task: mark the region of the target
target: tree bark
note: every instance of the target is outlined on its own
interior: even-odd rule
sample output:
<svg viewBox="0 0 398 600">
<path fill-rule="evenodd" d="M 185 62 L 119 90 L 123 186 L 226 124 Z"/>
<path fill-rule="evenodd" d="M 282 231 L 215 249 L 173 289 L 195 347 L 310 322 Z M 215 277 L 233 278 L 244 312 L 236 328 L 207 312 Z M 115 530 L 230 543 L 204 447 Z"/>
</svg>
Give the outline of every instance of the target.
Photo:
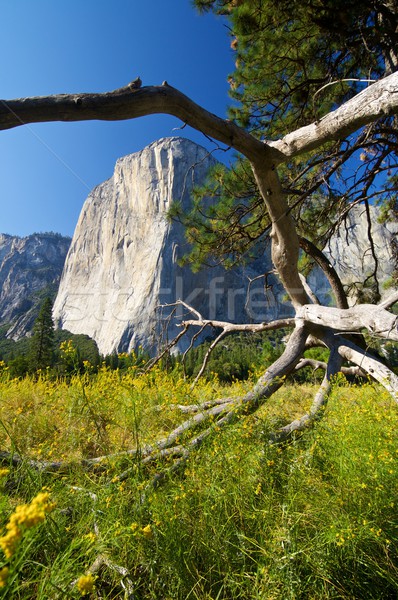
<svg viewBox="0 0 398 600">
<path fill-rule="evenodd" d="M 381 384 L 391 395 L 398 403 L 398 378 L 389 368 L 376 358 L 368 354 L 363 350 L 348 340 L 344 339 L 340 339 L 338 345 L 338 352 L 343 358 L 350 361 L 367 372 L 370 376 Z"/>
<path fill-rule="evenodd" d="M 288 134 L 279 140 L 270 142 L 261 142 L 232 122 L 218 117 L 202 108 L 178 90 L 168 85 L 156 86 L 148 86 L 132 90 L 128 85 L 117 90 L 105 93 L 87 93 L 65 94 L 8 100 L 0 100 L 0 129 L 7 129 L 31 123 L 59 121 L 106 120 L 126 120 L 153 114 L 165 113 L 175 116 L 192 127 L 239 151 L 250 159 L 260 155 L 271 163 L 286 162 L 291 158 L 317 148 L 329 141 L 342 139 L 359 128 L 380 118 L 398 113 L 398 73 L 393 73 L 368 87 L 334 111 L 327 114 L 322 119 Z"/>
<path fill-rule="evenodd" d="M 279 159 L 283 163 L 291 158 L 317 148 L 329 141 L 344 139 L 348 135 L 369 123 L 376 121 L 377 119 L 397 114 L 398 106 L 398 73 L 394 73 L 371 85 L 335 110 L 329 113 L 317 121 L 307 126 L 302 127 L 288 134 L 280 140 L 268 143 L 270 147 L 280 152 Z"/>
<path fill-rule="evenodd" d="M 276 169 L 267 165 L 256 159 L 251 162 L 256 181 L 272 223 L 271 236 L 271 257 L 281 281 L 293 304 L 296 309 L 310 301 L 302 283 L 298 270 L 299 248 L 299 241 L 295 224 L 279 179 Z"/>
<path fill-rule="evenodd" d="M 283 441 L 295 432 L 300 432 L 311 424 L 315 419 L 319 418 L 327 403 L 331 388 L 331 383 L 332 379 L 341 369 L 342 360 L 336 350 L 333 350 L 330 355 L 329 360 L 326 366 L 326 372 L 321 385 L 315 396 L 309 412 L 300 418 L 293 421 L 289 424 L 283 427 L 275 436 L 274 441 L 279 442 Z"/>
<path fill-rule="evenodd" d="M 345 309 L 310 304 L 300 307 L 296 314 L 296 319 L 301 319 L 308 324 L 319 325 L 341 332 L 358 332 L 365 328 L 372 335 L 382 338 L 394 341 L 398 341 L 398 316 L 389 312 L 382 307 L 377 305 L 367 304 L 362 304 Z"/>
</svg>

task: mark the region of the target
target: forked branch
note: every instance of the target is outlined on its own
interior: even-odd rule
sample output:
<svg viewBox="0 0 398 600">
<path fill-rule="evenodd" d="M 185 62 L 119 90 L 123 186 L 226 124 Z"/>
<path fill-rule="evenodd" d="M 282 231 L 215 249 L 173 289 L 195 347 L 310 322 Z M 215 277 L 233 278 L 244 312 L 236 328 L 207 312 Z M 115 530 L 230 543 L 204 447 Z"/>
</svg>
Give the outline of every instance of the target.
<svg viewBox="0 0 398 600">
<path fill-rule="evenodd" d="M 164 354 L 180 340 L 190 327 L 197 327 L 201 332 L 206 327 L 210 327 L 216 329 L 221 329 L 221 331 L 211 343 L 205 354 L 202 364 L 196 377 L 192 385 L 193 388 L 205 371 L 212 352 L 225 337 L 230 334 L 240 332 L 246 332 L 257 333 L 285 328 L 294 327 L 295 323 L 294 318 L 279 319 L 268 323 L 264 322 L 260 323 L 250 323 L 236 324 L 213 319 L 206 319 L 193 307 L 181 300 L 178 300 L 174 303 L 162 305 L 162 308 L 173 308 L 177 306 L 182 306 L 197 318 L 189 320 L 184 319 L 181 323 L 183 329 L 167 346 L 156 359 L 150 362 L 150 367 L 157 363 Z"/>
</svg>

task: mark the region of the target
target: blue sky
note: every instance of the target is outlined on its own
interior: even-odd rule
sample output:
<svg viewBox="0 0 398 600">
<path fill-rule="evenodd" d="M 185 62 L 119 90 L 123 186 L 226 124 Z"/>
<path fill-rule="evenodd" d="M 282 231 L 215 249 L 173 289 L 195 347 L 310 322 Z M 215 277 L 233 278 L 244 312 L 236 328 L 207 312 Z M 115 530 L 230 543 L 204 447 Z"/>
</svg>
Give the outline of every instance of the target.
<svg viewBox="0 0 398 600">
<path fill-rule="evenodd" d="M 7 100 L 26 96 L 81 92 L 103 92 L 120 87 L 140 75 L 144 85 L 157 85 L 166 80 L 209 110 L 224 117 L 228 103 L 227 75 L 233 70 L 233 55 L 225 23 L 212 15 L 201 16 L 192 8 L 190 0 L 16 0 L 1 0 L 0 41 L 0 98 Z M 151 116 L 130 121 L 116 122 L 55 123 L 31 125 L 0 132 L 0 232 L 23 236 L 35 232 L 52 230 L 65 235 L 72 235 L 84 200 L 93 187 L 111 176 L 116 158 L 139 150 L 160 137 L 175 135 L 187 137 L 206 147 L 212 147 L 203 135 L 188 128 L 178 131 L 181 124 L 177 119 L 166 116 Z M 215 156 L 222 161 L 224 155 L 220 153 Z"/>
</svg>

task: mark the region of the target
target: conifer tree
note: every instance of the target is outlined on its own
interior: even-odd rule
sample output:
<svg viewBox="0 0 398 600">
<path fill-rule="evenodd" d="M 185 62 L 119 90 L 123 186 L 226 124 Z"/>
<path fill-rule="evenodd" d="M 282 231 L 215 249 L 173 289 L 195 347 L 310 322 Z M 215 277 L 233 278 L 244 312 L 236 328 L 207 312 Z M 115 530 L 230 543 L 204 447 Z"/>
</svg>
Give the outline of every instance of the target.
<svg viewBox="0 0 398 600">
<path fill-rule="evenodd" d="M 33 371 L 40 369 L 44 369 L 47 367 L 52 366 L 54 357 L 54 324 L 52 314 L 53 303 L 48 296 L 43 302 L 40 309 L 39 314 L 35 322 L 30 347 L 30 366 Z"/>
<path fill-rule="evenodd" d="M 393 0 L 282 0 L 276 3 L 266 0 L 195 0 L 194 4 L 202 12 L 211 11 L 227 18 L 231 37 L 231 48 L 235 55 L 235 70 L 229 77 L 231 103 L 229 117 L 259 140 L 276 140 L 297 128 L 320 122 L 324 116 L 376 81 L 398 70 L 398 2 Z M 362 205 L 368 220 L 369 237 L 371 233 L 370 205 L 376 201 L 384 207 L 384 217 L 396 216 L 397 125 L 395 115 L 386 113 L 383 117 L 319 147 L 315 153 L 294 156 L 277 170 L 299 235 L 323 248 L 340 223 L 354 206 Z M 174 205 L 172 216 L 184 222 L 193 249 L 188 259 L 196 266 L 213 258 L 224 263 L 238 262 L 264 250 L 262 242 L 270 231 L 270 221 L 262 209 L 262 201 L 249 161 L 240 156 L 231 171 L 220 165 L 215 169 L 208 184 L 197 190 L 194 207 L 190 214 L 184 214 Z M 376 302 L 380 292 L 376 269 L 367 285 L 376 289 Z M 211 197 L 216 202 L 204 204 L 205 197 Z M 374 252 L 371 238 L 368 251 Z"/>
</svg>

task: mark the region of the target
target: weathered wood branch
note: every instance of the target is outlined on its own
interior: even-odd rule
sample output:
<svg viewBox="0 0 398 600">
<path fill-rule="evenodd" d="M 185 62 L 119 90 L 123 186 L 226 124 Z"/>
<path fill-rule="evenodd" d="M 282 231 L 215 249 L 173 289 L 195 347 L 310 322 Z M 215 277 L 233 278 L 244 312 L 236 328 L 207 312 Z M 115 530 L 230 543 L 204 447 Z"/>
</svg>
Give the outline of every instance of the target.
<svg viewBox="0 0 398 600">
<path fill-rule="evenodd" d="M 203 374 L 206 368 L 212 352 L 220 342 L 229 334 L 239 332 L 257 332 L 269 331 L 287 327 L 294 327 L 295 323 L 295 318 L 279 319 L 268 323 L 264 322 L 255 324 L 251 323 L 236 324 L 213 319 L 204 319 L 196 309 L 179 299 L 174 303 L 162 305 L 162 307 L 169 307 L 182 306 L 196 317 L 195 319 L 187 320 L 182 321 L 181 326 L 183 329 L 166 347 L 159 356 L 149 362 L 149 368 L 156 364 L 165 353 L 178 342 L 178 341 L 187 331 L 192 326 L 200 328 L 200 332 L 206 327 L 211 327 L 222 330 L 220 334 L 212 341 L 205 355 L 199 371 L 192 385 L 192 389 Z M 186 355 L 185 351 L 184 360 Z"/>
<path fill-rule="evenodd" d="M 398 71 L 372 84 L 335 110 L 329 113 L 317 121 L 288 134 L 283 139 L 267 144 L 281 153 L 279 160 L 284 162 L 293 157 L 317 148 L 330 141 L 343 139 L 347 136 L 365 125 L 378 119 L 398 113 Z"/>
<path fill-rule="evenodd" d="M 348 308 L 348 303 L 344 288 L 338 275 L 334 267 L 323 253 L 323 252 L 316 247 L 311 241 L 303 237 L 299 238 L 300 247 L 316 262 L 323 272 L 328 280 L 334 294 L 336 302 L 338 308 Z"/>
<path fill-rule="evenodd" d="M 124 597 L 128 599 L 132 599 L 135 597 L 134 590 L 134 586 L 130 578 L 131 576 L 128 570 L 124 567 L 118 565 L 109 559 L 109 557 L 104 554 L 100 554 L 90 566 L 87 570 L 87 574 L 95 575 L 104 567 L 116 572 L 121 576 L 120 586 L 124 591 Z M 76 585 L 77 579 L 71 583 L 72 587 Z"/>
<path fill-rule="evenodd" d="M 280 140 L 265 143 L 258 141 L 243 129 L 232 122 L 218 117 L 199 106 L 177 89 L 169 85 L 155 86 L 146 86 L 139 89 L 132 89 L 129 85 L 107 93 L 86 93 L 64 94 L 8 100 L 0 100 L 0 129 L 7 129 L 30 123 L 58 121 L 107 120 L 125 120 L 160 113 L 173 115 L 189 125 L 240 151 L 249 158 L 257 153 L 264 154 L 264 147 L 269 158 L 276 162 L 285 162 L 292 157 L 309 151 L 333 140 L 342 139 L 366 124 L 386 116 L 398 113 L 398 73 L 393 73 L 369 86 L 350 100 L 318 121 L 289 133 Z"/>
<path fill-rule="evenodd" d="M 393 293 L 384 300 L 378 304 L 379 307 L 385 309 L 391 308 L 394 304 L 398 302 L 398 291 L 396 291 Z"/>
<path fill-rule="evenodd" d="M 365 328 L 372 335 L 394 341 L 398 341 L 398 319 L 397 315 L 392 314 L 379 305 L 367 304 L 361 304 L 345 309 L 308 304 L 299 308 L 296 314 L 296 318 L 310 324 L 324 326 L 339 332 L 358 332 Z"/>
<path fill-rule="evenodd" d="M 223 119 L 204 109 L 174 87 L 168 85 L 143 87 L 139 89 L 131 89 L 128 85 L 117 90 L 104 93 L 87 93 L 65 94 L 7 100 L 0 100 L 0 131 L 30 123 L 51 122 L 55 121 L 68 122 L 94 120 L 112 121 L 133 119 L 154 114 L 166 114 L 174 116 L 190 126 L 241 152 L 249 158 L 256 155 L 276 155 L 276 151 L 268 151 L 267 147 L 233 122 Z"/>
<path fill-rule="evenodd" d="M 222 399 L 216 399 L 207 401 L 200 404 L 184 405 L 178 404 L 176 405 L 172 404 L 168 406 L 171 408 L 177 408 L 180 412 L 192 414 L 196 413 L 201 412 L 219 404 L 225 404 L 226 401 L 233 401 L 233 399 L 224 398 Z"/>
<path fill-rule="evenodd" d="M 151 369 L 166 355 L 167 355 L 172 348 L 177 345 L 178 341 L 187 333 L 189 326 L 190 325 L 186 325 L 177 335 L 177 336 L 166 345 L 158 355 L 153 358 L 149 360 L 145 367 L 144 371 L 146 372 Z"/>
<path fill-rule="evenodd" d="M 225 330 L 232 333 L 237 332 L 251 332 L 256 333 L 270 330 L 274 330 L 286 327 L 295 327 L 295 318 L 290 318 L 278 319 L 269 322 L 255 323 L 248 323 L 236 324 L 224 321 L 213 319 L 206 319 L 193 307 L 180 299 L 175 301 L 177 302 L 162 305 L 161 308 L 168 307 L 183 306 L 187 311 L 193 314 L 197 318 L 190 320 L 184 319 L 181 323 L 181 327 L 195 326 L 198 327 L 204 327 L 208 326 Z"/>
<path fill-rule="evenodd" d="M 331 383 L 332 379 L 341 369 L 341 365 L 342 359 L 335 349 L 330 354 L 329 360 L 326 366 L 326 372 L 321 385 L 315 397 L 309 412 L 285 426 L 273 436 L 273 442 L 281 442 L 290 437 L 293 433 L 302 431 L 309 426 L 312 422 L 320 417 L 327 403 L 331 388 Z"/>
<path fill-rule="evenodd" d="M 393 373 L 387 366 L 375 357 L 368 354 L 362 349 L 347 339 L 342 338 L 336 341 L 338 344 L 337 348 L 340 355 L 345 359 L 355 364 L 367 372 L 370 376 L 381 384 L 391 395 L 398 403 L 398 376 Z"/>
<path fill-rule="evenodd" d="M 305 290 L 309 299 L 315 304 L 320 304 L 319 300 L 314 292 L 309 285 L 305 276 L 301 273 L 299 273 L 299 276 Z"/>
<path fill-rule="evenodd" d="M 326 371 L 327 367 L 327 363 L 323 361 L 318 360 L 304 357 L 306 358 L 300 359 L 295 368 L 295 371 L 298 371 L 302 369 L 307 367 L 311 367 L 314 371 L 320 369 Z M 340 368 L 340 372 L 347 376 L 365 377 L 369 374 L 358 366 L 345 367 L 345 365 Z"/>
<path fill-rule="evenodd" d="M 198 373 L 195 378 L 192 384 L 191 389 L 195 386 L 205 371 L 212 352 L 219 343 L 223 339 L 227 336 L 229 332 L 227 330 L 223 330 L 210 344 L 206 352 L 201 366 Z"/>
<path fill-rule="evenodd" d="M 270 238 L 272 243 L 271 248 L 271 257 L 280 279 L 295 308 L 307 303 L 309 299 L 302 282 L 298 270 L 299 248 L 299 240 L 294 220 L 289 208 L 286 195 L 283 191 L 278 174 L 274 166 L 263 160 L 254 159 L 250 161 L 257 185 L 263 199 L 272 223 Z"/>
<path fill-rule="evenodd" d="M 266 371 L 259 379 L 252 390 L 243 397 L 242 401 L 249 412 L 253 412 L 265 399 L 270 397 L 283 383 L 285 377 L 291 373 L 302 356 L 305 350 L 308 332 L 303 323 L 298 322 L 290 336 L 283 353 Z"/>
<path fill-rule="evenodd" d="M 248 323 L 236 324 L 212 319 L 184 320 L 181 325 L 185 327 L 186 325 L 201 327 L 204 325 L 223 329 L 229 333 L 244 332 L 257 333 L 285 328 L 290 328 L 295 326 L 295 318 L 286 318 L 284 319 L 276 319 L 275 321 L 258 323 Z"/>
</svg>

